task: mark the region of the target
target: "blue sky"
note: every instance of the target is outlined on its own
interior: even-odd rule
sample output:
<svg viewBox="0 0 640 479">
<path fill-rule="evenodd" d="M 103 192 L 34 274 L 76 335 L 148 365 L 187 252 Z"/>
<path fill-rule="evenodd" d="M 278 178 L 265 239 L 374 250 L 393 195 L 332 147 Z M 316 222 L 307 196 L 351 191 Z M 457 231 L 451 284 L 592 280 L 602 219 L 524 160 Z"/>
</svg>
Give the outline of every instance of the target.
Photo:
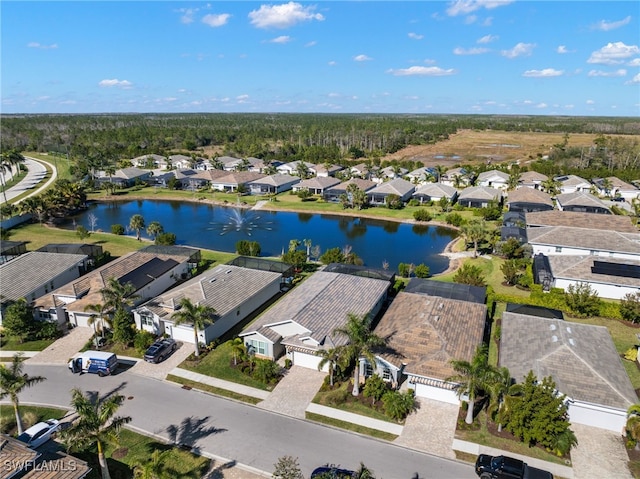
<svg viewBox="0 0 640 479">
<path fill-rule="evenodd" d="M 418 113 L 640 116 L 640 4 L 636 1 L 513 1 L 509 0 L 284 2 L 112 1 L 42 1 L 1 1 L 1 111 L 7 113 L 194 112 Z"/>
</svg>

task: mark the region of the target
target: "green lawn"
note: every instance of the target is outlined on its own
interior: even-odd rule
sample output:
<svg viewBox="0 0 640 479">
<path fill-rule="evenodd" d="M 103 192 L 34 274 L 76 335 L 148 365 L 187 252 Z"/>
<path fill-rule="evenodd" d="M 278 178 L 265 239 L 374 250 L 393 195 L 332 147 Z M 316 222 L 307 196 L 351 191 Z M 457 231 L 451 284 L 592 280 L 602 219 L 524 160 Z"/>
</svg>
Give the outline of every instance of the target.
<svg viewBox="0 0 640 479">
<path fill-rule="evenodd" d="M 313 413 L 307 412 L 305 414 L 306 419 L 316 422 L 366 435 L 379 439 L 391 442 L 395 440 L 398 436 L 390 433 L 369 428 L 355 424 L 342 421 Z"/>
<path fill-rule="evenodd" d="M 28 406 L 20 405 L 20 412 L 24 429 L 25 429 L 41 421 L 52 419 L 60 419 L 67 414 L 67 410 L 56 408 Z M 0 432 L 11 435 L 17 434 L 17 429 L 13 407 L 10 405 L 3 405 L 0 409 Z"/>
<path fill-rule="evenodd" d="M 241 384 L 263 390 L 271 390 L 273 386 L 268 386 L 260 381 L 256 380 L 245 374 L 238 369 L 231 367 L 231 363 L 233 358 L 231 343 L 229 341 L 220 345 L 198 361 L 185 361 L 179 367 L 201 374 Z"/>
<path fill-rule="evenodd" d="M 9 337 L 2 337 L 0 340 L 0 348 L 5 351 L 41 351 L 53 343 L 55 340 L 52 339 L 48 340 L 39 340 L 20 342 L 17 339 Z"/>
<path fill-rule="evenodd" d="M 166 378 L 167 380 L 175 382 L 189 388 L 197 389 L 217 395 L 255 405 L 263 399 L 248 396 L 228 390 L 193 381 L 177 376 L 169 374 Z"/>
</svg>

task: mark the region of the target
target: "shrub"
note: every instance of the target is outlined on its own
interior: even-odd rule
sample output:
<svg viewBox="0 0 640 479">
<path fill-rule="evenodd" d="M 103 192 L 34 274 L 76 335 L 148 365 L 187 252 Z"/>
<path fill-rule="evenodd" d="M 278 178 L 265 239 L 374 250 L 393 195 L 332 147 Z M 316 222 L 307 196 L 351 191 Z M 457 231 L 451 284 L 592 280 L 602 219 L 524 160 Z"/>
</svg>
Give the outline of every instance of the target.
<svg viewBox="0 0 640 479">
<path fill-rule="evenodd" d="M 164 232 L 166 233 L 161 233 L 156 236 L 155 243 L 159 245 L 175 245 L 177 239 L 175 234 L 174 233 Z"/>
<path fill-rule="evenodd" d="M 419 200 L 418 200 L 414 198 L 408 202 L 408 206 L 413 206 L 411 207 L 419 206 L 420 204 Z M 414 215 L 415 217 L 415 212 Z"/>
<path fill-rule="evenodd" d="M 338 406 L 345 403 L 349 395 L 349 391 L 343 388 L 339 388 L 332 391 L 328 393 L 325 397 L 328 404 L 332 406 Z"/>
<path fill-rule="evenodd" d="M 458 213 L 450 213 L 445 216 L 445 219 L 446 223 L 452 225 L 456 227 L 460 227 L 464 222 L 464 218 Z"/>
<path fill-rule="evenodd" d="M 111 225 L 111 233 L 115 235 L 124 235 L 125 231 L 125 227 L 121 224 L 115 224 Z"/>
<path fill-rule="evenodd" d="M 261 251 L 261 247 L 258 241 L 253 241 L 245 240 L 241 240 L 236 243 L 236 250 L 239 255 L 250 256 L 260 256 Z"/>
<path fill-rule="evenodd" d="M 428 210 L 424 208 L 423 208 L 416 210 L 413 214 L 413 216 L 416 221 L 420 221 L 427 222 L 432 220 L 432 217 Z"/>
<path fill-rule="evenodd" d="M 398 272 L 401 277 L 409 277 L 410 275 L 410 264 L 404 263 L 399 263 L 398 268 Z"/>
<path fill-rule="evenodd" d="M 623 320 L 629 321 L 633 323 L 640 323 L 640 291 L 635 293 L 629 293 L 624 296 L 619 305 L 619 311 L 621 316 Z"/>
<path fill-rule="evenodd" d="M 254 366 L 252 374 L 252 377 L 266 384 L 268 384 L 274 380 L 278 378 L 280 371 L 278 364 L 274 361 L 269 359 L 264 359 L 256 358 L 254 361 Z"/>
<path fill-rule="evenodd" d="M 134 341 L 134 346 L 136 350 L 140 353 L 144 353 L 154 341 L 154 335 L 148 331 L 138 331 L 135 336 Z"/>
<path fill-rule="evenodd" d="M 80 225 L 76 227 L 76 235 L 82 240 L 89 237 L 91 234 L 84 226 Z"/>
<path fill-rule="evenodd" d="M 425 278 L 429 277 L 430 273 L 430 267 L 426 265 L 421 263 L 415 267 L 414 273 L 416 277 L 421 278 Z"/>
<path fill-rule="evenodd" d="M 503 256 L 508 259 L 523 258 L 524 256 L 524 250 L 517 239 L 512 237 L 507 240 L 501 244 L 501 251 Z"/>
<path fill-rule="evenodd" d="M 568 306 L 576 315 L 583 316 L 596 316 L 599 312 L 601 301 L 596 291 L 587 283 L 580 282 L 574 285 L 573 284 L 568 287 L 565 295 L 565 299 Z"/>
<path fill-rule="evenodd" d="M 364 397 L 368 397 L 372 398 L 372 405 L 379 401 L 388 390 L 387 384 L 385 382 L 378 374 L 374 374 L 366 379 L 365 384 L 363 392 Z"/>
<path fill-rule="evenodd" d="M 456 273 L 453 278 L 454 282 L 462 284 L 466 284 L 476 286 L 486 286 L 486 282 L 480 267 L 469 263 L 465 263 Z"/>
<path fill-rule="evenodd" d="M 399 422 L 405 419 L 407 415 L 415 409 L 415 395 L 414 390 L 411 389 L 404 393 L 397 391 L 387 391 L 382 398 L 385 414 L 389 417 Z"/>
<path fill-rule="evenodd" d="M 56 339 L 62 337 L 63 332 L 59 330 L 57 325 L 55 322 L 43 321 L 38 323 L 35 335 L 37 339 Z"/>
<path fill-rule="evenodd" d="M 391 194 L 387 196 L 386 200 L 386 204 L 387 208 L 397 210 L 402 209 L 403 205 L 403 204 L 402 200 L 400 196 L 393 194 Z"/>
</svg>

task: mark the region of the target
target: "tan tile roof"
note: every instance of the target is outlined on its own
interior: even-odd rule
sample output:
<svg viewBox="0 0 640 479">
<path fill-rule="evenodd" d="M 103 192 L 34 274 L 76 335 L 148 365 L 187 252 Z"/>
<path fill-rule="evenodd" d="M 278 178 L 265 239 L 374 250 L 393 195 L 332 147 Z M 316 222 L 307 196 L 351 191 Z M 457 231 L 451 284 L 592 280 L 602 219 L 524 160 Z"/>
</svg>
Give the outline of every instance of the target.
<svg viewBox="0 0 640 479">
<path fill-rule="evenodd" d="M 527 226 L 566 226 L 580 228 L 599 229 L 611 231 L 635 233 L 639 231 L 633 224 L 631 218 L 627 216 L 609 215 L 598 215 L 596 222 L 592 213 L 576 212 L 555 210 L 553 211 L 531 212 L 526 213 L 526 220 Z"/>
<path fill-rule="evenodd" d="M 529 171 L 521 173 L 519 181 L 522 183 L 541 182 L 548 180 L 548 176 L 534 171 Z"/>
<path fill-rule="evenodd" d="M 250 181 L 249 184 L 266 184 L 272 186 L 278 186 L 285 185 L 289 183 L 296 183 L 300 182 L 300 177 L 294 176 L 287 174 L 282 174 L 278 173 L 254 180 Z"/>
<path fill-rule="evenodd" d="M 340 184 L 340 180 L 333 177 L 316 177 L 308 179 L 302 181 L 295 186 L 297 188 L 325 189 L 329 188 L 336 185 Z"/>
<path fill-rule="evenodd" d="M 553 202 L 549 194 L 533 188 L 523 187 L 507 192 L 507 204 L 512 203 L 524 202 L 529 203 L 535 203 L 553 206 Z"/>
<path fill-rule="evenodd" d="M 506 312 L 502 314 L 499 365 L 507 367 L 517 382 L 522 382 L 527 373 L 532 370 L 538 379 L 549 376 L 553 377 L 559 391 L 572 399 L 626 410 L 631 404 L 636 403 L 638 399 L 609 333 L 606 327 L 581 324 L 555 319 L 548 319 Z"/>
<path fill-rule="evenodd" d="M 2 460 L 2 466 L 0 469 L 0 479 L 14 477 L 16 470 L 6 465 L 15 464 L 23 464 L 34 461 L 41 454 L 26 446 L 26 444 L 6 434 L 0 434 L 0 448 Z"/>
<path fill-rule="evenodd" d="M 581 281 L 586 281 L 610 284 L 615 285 L 636 287 L 640 289 L 640 278 L 635 278 L 593 273 L 592 270 L 595 261 L 620 264 L 633 265 L 640 267 L 640 259 L 637 261 L 622 259 L 612 259 L 600 256 L 573 256 L 549 255 L 548 259 L 553 277 Z"/>
<path fill-rule="evenodd" d="M 417 188 L 414 193 L 414 196 L 419 195 L 424 195 L 432 197 L 445 197 L 450 198 L 457 194 L 457 190 L 453 187 L 440 183 L 427 183 Z"/>
<path fill-rule="evenodd" d="M 640 234 L 624 233 L 594 229 L 564 227 L 560 226 L 554 227 L 541 227 L 527 228 L 528 243 L 580 248 L 585 249 L 609 252 L 615 252 L 636 254 L 640 254 Z M 591 214 L 592 217 L 600 217 L 606 215 L 599 215 Z"/>
<path fill-rule="evenodd" d="M 402 197 L 415 189 L 415 186 L 409 182 L 400 178 L 397 178 L 390 181 L 383 183 L 369 191 L 369 193 L 374 194 L 394 194 L 398 195 Z"/>
<path fill-rule="evenodd" d="M 265 177 L 266 175 L 260 173 L 247 171 L 241 171 L 237 172 L 225 172 L 227 176 L 222 176 L 217 178 L 211 181 L 217 184 L 227 184 L 234 185 L 243 184 L 248 182 L 257 180 Z"/>
<path fill-rule="evenodd" d="M 471 360 L 477 348 L 482 341 L 486 318 L 487 305 L 418 294 L 400 292 L 395 298 L 375 329 L 376 334 L 383 337 L 388 337 L 387 350 L 378 356 L 399 367 L 402 363 L 406 364 L 405 372 L 443 380 L 455 373 L 450 364 L 451 359 Z"/>
<path fill-rule="evenodd" d="M 332 188 L 333 189 L 346 191 L 350 184 L 354 184 L 361 190 L 366 192 L 377 186 L 377 183 L 369 180 L 358 178 L 352 178 Z"/>
<path fill-rule="evenodd" d="M 583 191 L 576 192 L 557 195 L 556 199 L 559 205 L 563 207 L 568 206 L 579 206 L 600 207 L 609 210 L 608 206 L 598 198 L 591 194 Z"/>
<path fill-rule="evenodd" d="M 499 200 L 502 196 L 502 192 L 499 190 L 494 188 L 483 186 L 473 186 L 463 189 L 460 193 L 458 199 L 461 200 L 477 199 L 482 200 Z"/>
</svg>

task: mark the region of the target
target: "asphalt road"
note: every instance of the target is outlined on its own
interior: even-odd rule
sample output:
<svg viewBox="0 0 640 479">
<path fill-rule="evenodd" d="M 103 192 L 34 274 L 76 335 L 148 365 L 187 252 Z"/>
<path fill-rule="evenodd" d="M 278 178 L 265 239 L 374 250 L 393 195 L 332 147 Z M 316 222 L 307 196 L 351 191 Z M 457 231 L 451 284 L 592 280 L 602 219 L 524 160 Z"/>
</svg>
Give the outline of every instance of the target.
<svg viewBox="0 0 640 479">
<path fill-rule="evenodd" d="M 21 200 L 39 193 L 47 186 L 53 183 L 56 179 L 57 175 L 57 171 L 51 163 L 40 160 L 36 161 L 34 158 L 26 157 L 24 164 L 27 169 L 27 175 L 17 184 L 12 187 L 7 189 L 5 193 L 7 201 L 11 200 L 25 192 L 32 190 L 31 193 Z M 42 183 L 46 176 L 46 167 L 41 163 L 46 163 L 53 169 L 53 174 L 46 183 Z M 4 202 L 5 195 L 0 195 L 0 203 Z"/>
<path fill-rule="evenodd" d="M 23 391 L 20 396 L 21 403 L 69 407 L 70 391 L 74 386 L 86 391 L 95 391 L 102 395 L 117 392 L 128 398 L 117 414 L 132 416 L 131 426 L 175 443 L 192 445 L 195 452 L 235 461 L 271 473 L 279 457 L 287 455 L 297 457 L 304 474 L 308 477 L 315 467 L 328 463 L 356 469 L 361 461 L 381 479 L 411 479 L 418 473 L 420 479 L 470 479 L 476 477 L 473 468 L 469 465 L 429 455 L 370 438 L 278 414 L 255 407 L 193 390 L 186 390 L 170 383 L 141 376 L 125 371 L 110 377 L 101 378 L 94 374 L 73 375 L 63 366 L 36 366 L 24 365 L 27 374 L 46 376 L 48 380 Z"/>
</svg>

